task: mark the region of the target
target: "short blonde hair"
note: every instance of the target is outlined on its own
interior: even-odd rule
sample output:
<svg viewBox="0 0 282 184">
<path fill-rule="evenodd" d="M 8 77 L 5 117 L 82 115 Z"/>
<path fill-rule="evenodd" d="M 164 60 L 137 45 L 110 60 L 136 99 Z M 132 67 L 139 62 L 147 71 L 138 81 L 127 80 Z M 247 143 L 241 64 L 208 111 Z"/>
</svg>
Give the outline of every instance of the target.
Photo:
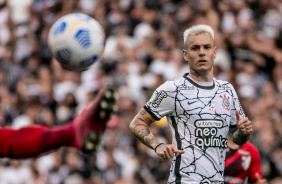
<svg viewBox="0 0 282 184">
<path fill-rule="evenodd" d="M 214 41 L 214 32 L 212 28 L 210 26 L 206 25 L 195 25 L 185 30 L 183 34 L 184 38 L 184 45 L 186 48 L 186 43 L 190 35 L 196 35 L 206 33 L 210 34 L 210 35 Z"/>
</svg>

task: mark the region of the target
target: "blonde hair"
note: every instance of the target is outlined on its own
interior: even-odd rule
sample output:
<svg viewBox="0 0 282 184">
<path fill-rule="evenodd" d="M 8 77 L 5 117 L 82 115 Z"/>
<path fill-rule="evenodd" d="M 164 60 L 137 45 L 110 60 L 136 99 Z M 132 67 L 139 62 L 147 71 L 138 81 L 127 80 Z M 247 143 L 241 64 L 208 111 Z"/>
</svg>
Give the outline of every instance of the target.
<svg viewBox="0 0 282 184">
<path fill-rule="evenodd" d="M 210 35 L 214 41 L 214 32 L 212 28 L 210 26 L 206 25 L 195 25 L 185 30 L 183 34 L 184 38 L 184 45 L 186 48 L 186 43 L 190 35 L 196 35 L 206 33 L 210 34 Z"/>
</svg>

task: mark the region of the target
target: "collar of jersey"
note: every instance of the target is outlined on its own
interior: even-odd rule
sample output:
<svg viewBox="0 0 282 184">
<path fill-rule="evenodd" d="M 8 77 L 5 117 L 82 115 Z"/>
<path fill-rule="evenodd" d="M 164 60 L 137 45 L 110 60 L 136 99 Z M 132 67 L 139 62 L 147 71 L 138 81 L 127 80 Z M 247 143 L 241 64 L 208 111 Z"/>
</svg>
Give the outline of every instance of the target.
<svg viewBox="0 0 282 184">
<path fill-rule="evenodd" d="M 185 73 L 183 76 L 184 78 L 190 82 L 190 83 L 198 88 L 209 90 L 213 89 L 215 87 L 215 83 L 213 79 L 213 83 L 212 86 L 202 86 L 192 80 L 188 77 L 189 73 Z"/>
</svg>

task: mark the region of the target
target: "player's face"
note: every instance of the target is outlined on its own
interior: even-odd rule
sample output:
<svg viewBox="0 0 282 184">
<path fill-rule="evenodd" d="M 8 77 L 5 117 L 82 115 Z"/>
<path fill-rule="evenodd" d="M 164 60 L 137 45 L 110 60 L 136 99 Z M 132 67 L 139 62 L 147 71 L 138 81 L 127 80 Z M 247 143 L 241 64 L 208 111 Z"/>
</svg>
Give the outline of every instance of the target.
<svg viewBox="0 0 282 184">
<path fill-rule="evenodd" d="M 215 46 L 214 47 L 214 42 L 211 36 L 207 33 L 202 33 L 204 34 L 194 35 L 190 35 L 187 41 L 186 45 L 186 49 L 183 49 L 183 53 L 184 59 L 189 62 L 188 63 L 190 67 L 190 72 L 193 73 L 193 72 L 200 73 L 213 72 L 212 69 L 217 50 Z"/>
</svg>

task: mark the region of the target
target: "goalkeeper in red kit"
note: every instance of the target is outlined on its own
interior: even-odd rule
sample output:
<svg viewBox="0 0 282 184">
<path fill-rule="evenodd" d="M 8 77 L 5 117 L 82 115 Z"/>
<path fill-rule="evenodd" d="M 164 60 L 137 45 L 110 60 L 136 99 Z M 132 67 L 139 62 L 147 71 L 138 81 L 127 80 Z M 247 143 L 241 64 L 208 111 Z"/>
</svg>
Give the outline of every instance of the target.
<svg viewBox="0 0 282 184">
<path fill-rule="evenodd" d="M 92 103 L 83 110 L 80 115 L 75 118 L 73 122 L 59 126 L 50 128 L 46 126 L 36 125 L 28 126 L 17 130 L 4 127 L 0 128 L 0 157 L 5 157 L 17 159 L 34 157 L 58 148 L 65 146 L 74 147 L 82 152 L 86 154 L 94 153 L 97 149 L 99 145 L 101 137 L 105 129 L 107 121 L 109 120 L 114 109 L 116 97 L 114 89 L 110 88 L 103 88 L 99 93 Z"/>
<path fill-rule="evenodd" d="M 225 184 L 243 184 L 248 183 L 263 184 L 267 184 L 267 182 L 263 177 L 261 172 L 260 161 L 260 156 L 258 151 L 256 147 L 249 142 L 247 142 L 244 144 L 240 146 L 234 143 L 230 137 L 228 139 L 228 146 L 226 154 L 225 166 L 224 175 L 224 180 Z"/>
</svg>

